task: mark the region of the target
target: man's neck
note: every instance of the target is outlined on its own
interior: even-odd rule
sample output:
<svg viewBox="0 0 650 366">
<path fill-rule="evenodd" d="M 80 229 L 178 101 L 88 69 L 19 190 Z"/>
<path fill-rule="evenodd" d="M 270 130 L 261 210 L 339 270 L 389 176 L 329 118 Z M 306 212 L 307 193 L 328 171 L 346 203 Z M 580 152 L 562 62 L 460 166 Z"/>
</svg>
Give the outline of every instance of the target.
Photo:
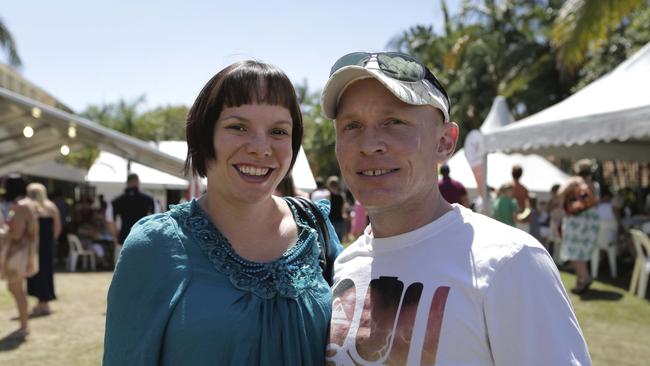
<svg viewBox="0 0 650 366">
<path fill-rule="evenodd" d="M 370 220 L 372 232 L 374 237 L 379 238 L 389 237 L 413 231 L 434 221 L 453 209 L 451 205 L 442 198 L 437 188 L 430 192 L 427 196 L 422 199 L 412 199 L 411 202 L 406 202 L 392 207 L 379 209 L 373 208 L 367 208 Z"/>
</svg>

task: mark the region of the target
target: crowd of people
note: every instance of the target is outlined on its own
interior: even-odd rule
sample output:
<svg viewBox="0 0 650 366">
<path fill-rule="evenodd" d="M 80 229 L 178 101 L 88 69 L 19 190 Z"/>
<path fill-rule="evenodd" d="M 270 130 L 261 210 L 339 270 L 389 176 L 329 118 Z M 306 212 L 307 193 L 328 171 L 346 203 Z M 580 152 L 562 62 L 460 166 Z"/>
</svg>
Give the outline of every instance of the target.
<svg viewBox="0 0 650 366">
<path fill-rule="evenodd" d="M 237 62 L 216 73 L 203 87 L 188 114 L 186 128 L 188 150 L 185 172 L 207 178 L 207 190 L 201 196 L 160 213 L 151 197 L 139 191 L 138 177 L 130 174 L 124 194 L 102 205 L 76 231 L 89 244 L 103 232 L 111 233 L 117 263 L 108 294 L 103 365 L 212 364 L 238 365 L 403 364 L 590 365 L 587 346 L 547 245 L 560 240 L 560 259 L 570 262 L 578 277 L 573 293 L 587 292 L 592 280 L 586 268 L 598 219 L 615 211 L 611 193 L 591 180 L 592 170 L 578 163 L 575 177 L 552 188 L 551 200 L 541 205 L 521 182 L 524 166 L 512 167 L 512 181 L 499 187 L 492 205 L 493 219 L 471 210 L 467 189 L 453 179 L 448 166 L 437 167 L 455 152 L 460 127 L 450 118 L 452 105 L 443 86 L 423 63 L 407 54 L 357 52 L 342 56 L 333 66 L 320 99 L 324 116 L 334 120 L 340 177 L 316 178 L 316 189 L 308 194 L 296 187 L 288 174 L 296 161 L 303 135 L 302 116 L 294 88 L 285 73 L 273 65 L 253 60 Z M 9 179 L 6 191 L 7 208 L 0 213 L 1 269 L 20 312 L 19 337 L 28 335 L 28 316 L 24 282 L 28 278 L 28 293 L 39 298 L 33 314 L 50 314 L 49 302 L 55 298 L 53 283 L 53 243 L 62 230 L 59 209 L 48 200 L 43 185 L 23 186 Z"/>
<path fill-rule="evenodd" d="M 73 207 L 58 193 L 54 199 L 48 198 L 47 188 L 39 182 L 28 183 L 21 175 L 10 175 L 2 180 L 2 199 L 0 203 L 0 278 L 6 280 L 8 289 L 14 299 L 19 315 L 19 328 L 7 337 L 19 339 L 24 338 L 29 334 L 28 318 L 51 315 L 50 301 L 56 300 L 54 274 L 56 265 L 71 267 L 69 252 L 73 249 L 73 244 L 68 242 L 68 233 L 78 238 L 83 250 L 91 251 L 102 267 L 106 269 L 113 269 L 112 257 L 116 262 L 123 241 L 137 220 L 156 211 L 152 197 L 138 191 L 139 180 L 136 174 L 128 176 L 126 192 L 107 203 L 100 194 L 96 203 L 92 196 L 86 195 Z M 30 312 L 28 304 L 28 295 L 37 299 Z"/>
</svg>

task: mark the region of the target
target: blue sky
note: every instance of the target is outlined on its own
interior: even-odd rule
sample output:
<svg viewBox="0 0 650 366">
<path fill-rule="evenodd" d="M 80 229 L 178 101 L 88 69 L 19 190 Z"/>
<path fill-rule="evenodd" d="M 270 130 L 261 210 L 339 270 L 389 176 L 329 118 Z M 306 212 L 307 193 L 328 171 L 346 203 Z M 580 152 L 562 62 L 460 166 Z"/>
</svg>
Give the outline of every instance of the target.
<svg viewBox="0 0 650 366">
<path fill-rule="evenodd" d="M 361 50 L 382 51 L 392 38 L 415 24 L 432 25 L 439 32 L 442 19 L 439 1 L 426 0 L 400 1 L 353 1 L 349 0 L 313 1 L 270 0 L 266 1 L 97 1 L 62 0 L 56 1 L 3 1 L 0 16 L 15 38 L 24 65 L 19 72 L 75 110 L 80 112 L 88 105 L 114 102 L 122 98 L 133 100 L 140 95 L 146 95 L 145 108 L 171 104 L 191 104 L 205 82 L 215 73 L 232 62 L 248 58 L 254 58 L 274 64 L 283 69 L 296 84 L 306 79 L 311 90 L 321 89 L 326 81 L 331 64 L 345 53 Z M 449 0 L 451 11 L 457 9 L 459 0 Z"/>
</svg>

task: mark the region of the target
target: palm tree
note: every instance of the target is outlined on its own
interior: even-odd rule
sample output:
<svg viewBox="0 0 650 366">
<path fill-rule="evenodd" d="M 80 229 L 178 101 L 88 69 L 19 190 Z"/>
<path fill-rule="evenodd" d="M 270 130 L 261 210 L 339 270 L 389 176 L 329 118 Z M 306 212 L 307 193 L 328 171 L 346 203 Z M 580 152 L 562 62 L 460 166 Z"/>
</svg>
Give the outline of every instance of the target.
<svg viewBox="0 0 650 366">
<path fill-rule="evenodd" d="M 592 0 L 567 0 L 562 6 L 555 21 L 551 34 L 553 46 L 557 48 L 557 59 L 559 66 L 564 73 L 572 73 L 580 67 L 585 61 L 585 56 L 589 50 L 598 49 L 608 37 L 608 33 L 620 25 L 622 20 L 634 10 L 639 9 L 648 4 L 649 0 L 620 0 L 614 1 Z"/>
<path fill-rule="evenodd" d="M 17 51 L 15 42 L 11 34 L 7 28 L 4 23 L 0 18 L 0 48 L 4 49 L 7 54 L 9 64 L 15 67 L 19 67 L 22 63 Z"/>
</svg>

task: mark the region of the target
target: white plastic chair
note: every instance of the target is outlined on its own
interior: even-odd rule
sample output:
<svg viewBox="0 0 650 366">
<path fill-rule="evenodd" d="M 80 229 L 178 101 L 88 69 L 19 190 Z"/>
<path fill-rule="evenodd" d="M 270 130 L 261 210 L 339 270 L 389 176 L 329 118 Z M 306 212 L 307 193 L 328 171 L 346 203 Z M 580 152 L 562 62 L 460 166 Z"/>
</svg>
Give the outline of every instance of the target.
<svg viewBox="0 0 650 366">
<path fill-rule="evenodd" d="M 636 252 L 636 258 L 631 280 L 630 291 L 633 295 L 636 291 L 638 297 L 645 298 L 646 291 L 648 283 L 648 279 L 650 276 L 650 239 L 646 234 L 639 230 L 635 229 L 630 229 L 630 231 Z"/>
<path fill-rule="evenodd" d="M 607 251 L 608 255 L 610 272 L 612 277 L 617 277 L 617 266 L 616 262 L 617 252 L 618 224 L 615 220 L 599 220 L 599 232 L 596 246 L 592 252 L 591 261 L 591 277 L 596 278 L 598 273 L 600 258 L 601 249 Z"/>
<path fill-rule="evenodd" d="M 74 234 L 68 234 L 67 236 L 69 245 L 68 268 L 70 272 L 76 272 L 77 261 L 80 256 L 82 260 L 83 269 L 88 269 L 88 259 L 90 259 L 90 266 L 92 271 L 96 271 L 96 263 L 95 252 L 91 250 L 84 249 L 78 237 Z"/>
</svg>

